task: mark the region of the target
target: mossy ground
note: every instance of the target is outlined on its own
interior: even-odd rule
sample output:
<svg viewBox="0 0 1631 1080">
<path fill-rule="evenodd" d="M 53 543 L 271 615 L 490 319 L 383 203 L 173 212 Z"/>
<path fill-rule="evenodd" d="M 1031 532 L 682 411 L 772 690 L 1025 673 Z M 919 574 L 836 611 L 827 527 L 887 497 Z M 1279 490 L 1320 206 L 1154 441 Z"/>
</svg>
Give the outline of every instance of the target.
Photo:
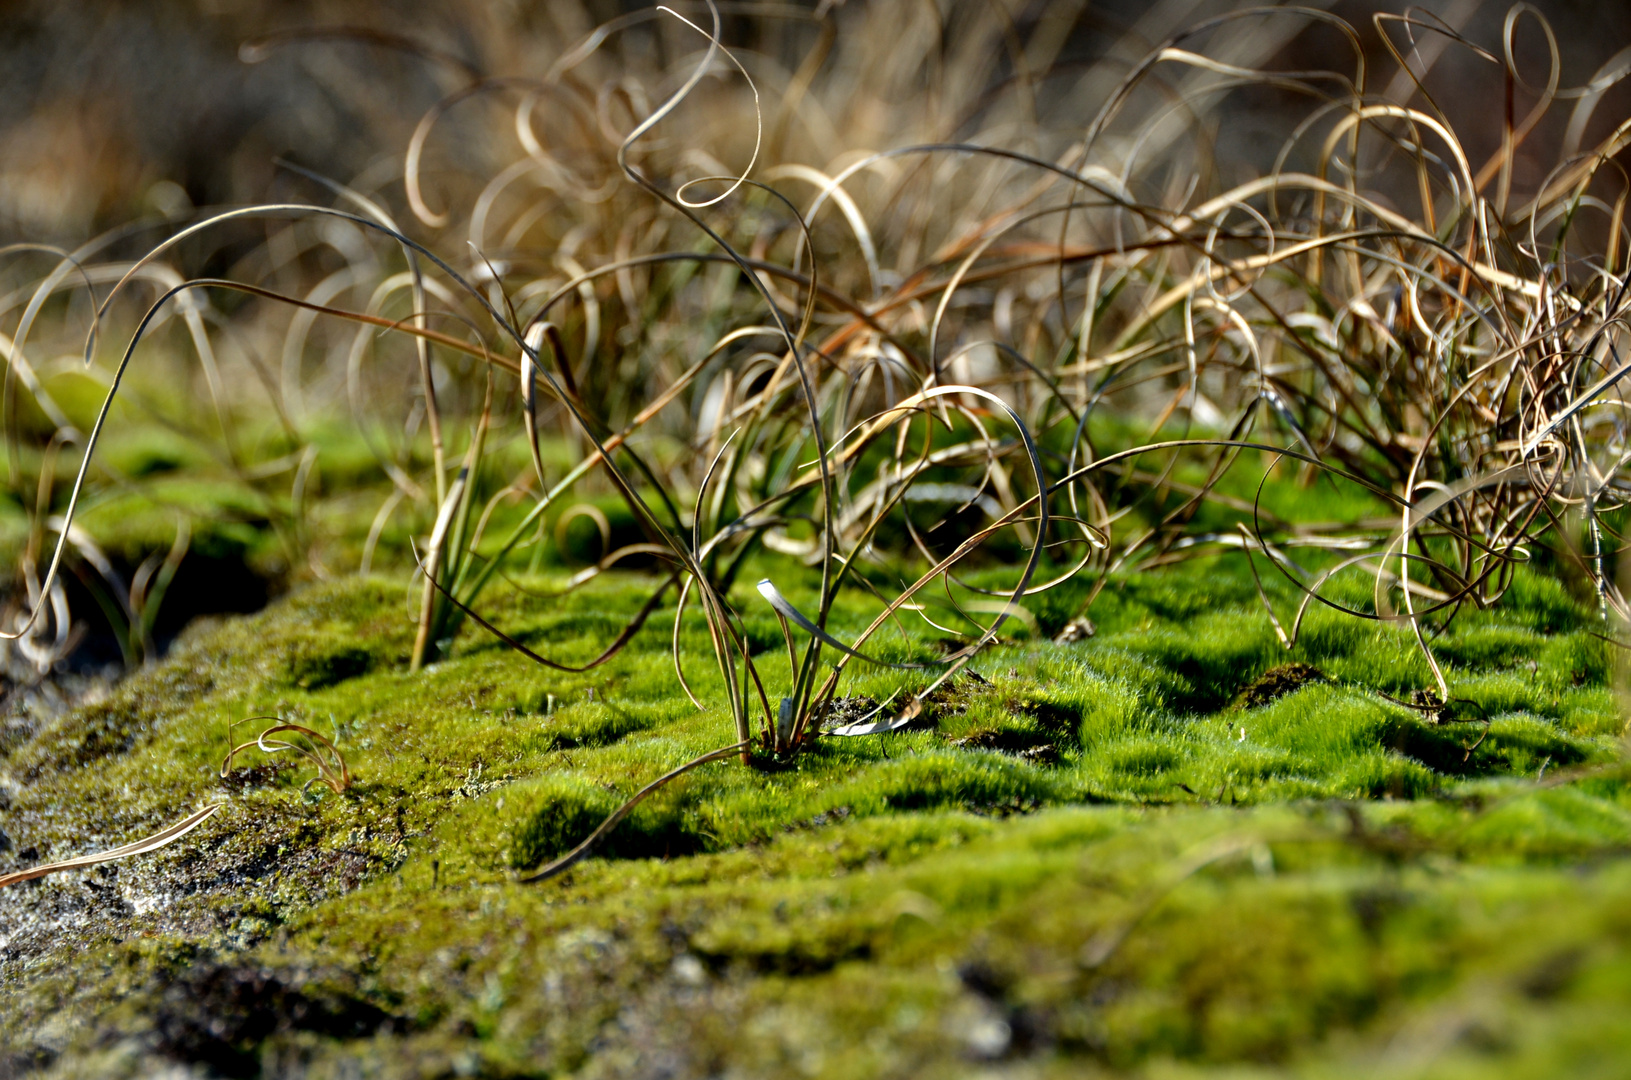
<svg viewBox="0 0 1631 1080">
<path fill-rule="evenodd" d="M 779 772 L 716 762 L 671 783 L 620 826 L 603 855 L 544 885 L 518 885 L 515 873 L 569 847 L 630 792 L 678 763 L 733 740 L 700 618 L 681 627 L 688 678 L 710 709 L 698 712 L 679 691 L 669 650 L 670 605 L 611 663 L 580 676 L 542 670 L 472 629 L 431 671 L 408 673 L 412 604 L 402 578 L 350 578 L 300 590 L 261 614 L 194 628 L 165 661 L 93 704 L 43 723 L 0 760 L 6 867 L 65 857 L 129 840 L 212 800 L 225 806 L 205 827 L 157 855 L 7 889 L 0 898 L 0 1072 L 40 1068 L 63 1075 L 140 1075 L 168 1061 L 223 1075 L 919 1076 L 928 1075 L 1614 1075 L 1631 1050 L 1630 795 L 1605 645 L 1590 614 L 1551 579 L 1524 572 L 1499 610 L 1463 613 L 1436 642 L 1456 695 L 1477 704 L 1437 721 L 1388 700 L 1430 684 L 1424 661 L 1405 632 L 1316 607 L 1292 651 L 1279 646 L 1238 553 L 1113 581 L 1091 608 L 1097 634 L 1065 646 L 1019 632 L 937 697 L 924 727 L 882 737 L 825 741 Z M 531 646 L 568 662 L 592 658 L 655 584 L 629 573 L 562 597 L 494 592 L 488 615 Z M 312 770 L 250 752 L 226 782 L 216 777 L 234 720 L 275 713 L 333 735 L 359 779 L 344 796 L 304 785 Z M 782 647 L 769 609 L 738 588 L 775 695 Z M 879 702 L 921 675 L 854 668 L 844 692 Z M 877 646 L 900 657 L 933 655 L 936 635 L 901 631 Z M 1036 609 L 1044 633 L 1080 598 L 1058 593 Z M 871 611 L 847 605 L 835 619 L 840 634 L 859 628 Z M 548 574 L 520 582 L 547 594 Z"/>
</svg>

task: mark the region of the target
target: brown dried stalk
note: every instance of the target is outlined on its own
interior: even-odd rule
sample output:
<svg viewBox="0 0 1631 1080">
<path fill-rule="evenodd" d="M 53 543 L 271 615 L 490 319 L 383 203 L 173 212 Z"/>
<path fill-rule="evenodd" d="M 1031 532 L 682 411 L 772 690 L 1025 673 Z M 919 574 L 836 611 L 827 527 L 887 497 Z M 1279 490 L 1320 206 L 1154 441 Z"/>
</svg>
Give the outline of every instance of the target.
<svg viewBox="0 0 1631 1080">
<path fill-rule="evenodd" d="M 56 873 L 93 866 L 155 851 L 177 840 L 205 822 L 219 810 L 222 804 L 214 804 L 190 815 L 155 834 L 134 842 L 101 852 L 46 864 L 0 876 L 0 888 Z"/>
<path fill-rule="evenodd" d="M 302 788 L 303 793 L 314 783 L 321 783 L 337 794 L 345 792 L 352 783 L 353 777 L 341 752 L 330 740 L 318 732 L 302 725 L 283 721 L 278 717 L 259 716 L 247 718 L 237 723 L 245 723 L 257 720 L 275 720 L 279 722 L 263 731 L 256 739 L 235 746 L 227 754 L 219 774 L 222 779 L 227 778 L 234 756 L 252 747 L 269 754 L 284 751 L 292 751 L 308 760 L 317 770 L 317 775 L 308 780 Z M 268 741 L 267 737 L 282 732 L 292 732 L 309 740 L 311 745 L 276 739 Z"/>
</svg>

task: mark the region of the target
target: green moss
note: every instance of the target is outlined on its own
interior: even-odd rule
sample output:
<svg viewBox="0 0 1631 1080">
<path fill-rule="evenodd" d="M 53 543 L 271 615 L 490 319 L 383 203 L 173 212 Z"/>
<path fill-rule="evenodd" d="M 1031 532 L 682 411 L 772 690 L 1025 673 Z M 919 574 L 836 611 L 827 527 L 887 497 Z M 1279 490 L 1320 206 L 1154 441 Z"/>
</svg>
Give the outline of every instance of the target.
<svg viewBox="0 0 1631 1080">
<path fill-rule="evenodd" d="M 1460 707 L 1440 721 L 1387 700 L 1431 684 L 1406 631 L 1314 610 L 1288 654 L 1228 559 L 1106 589 L 1096 637 L 1063 647 L 1020 638 L 993 650 L 930 704 L 930 726 L 876 738 L 826 741 L 777 772 L 721 761 L 688 773 L 639 806 L 596 857 L 546 885 L 519 886 L 514 875 L 572 847 L 643 783 L 734 738 L 700 618 L 681 622 L 681 656 L 702 711 L 680 694 L 668 648 L 672 606 L 607 664 L 577 675 L 541 670 L 468 629 L 445 661 L 414 677 L 405 670 L 414 627 L 400 581 L 350 579 L 301 590 L 262 614 L 195 630 L 162 666 L 38 730 L 5 756 L 4 861 L 53 859 L 132 839 L 210 800 L 225 804 L 208 826 L 155 856 L 0 893 L 0 1043 L 66 1073 L 139 1074 L 165 1059 L 210 1062 L 227 1071 L 295 1053 L 318 1075 L 361 1056 L 406 1073 L 544 1074 L 662 1059 L 682 1074 L 949 1075 L 985 1068 L 1189 1075 L 1215 1068 L 1275 1075 L 1354 1075 L 1436 1017 L 1471 1007 L 1501 1043 L 1492 1053 L 1473 1032 L 1405 1061 L 1422 1076 L 1577 1061 L 1631 997 L 1631 925 L 1622 914 L 1631 811 L 1602 646 L 1554 595 L 1520 575 L 1527 606 L 1468 614 L 1438 640 Z M 489 598 L 487 615 L 535 649 L 567 662 L 592 659 L 658 582 L 625 574 L 555 597 L 546 577 Z M 302 762 L 246 751 L 225 782 L 215 777 L 234 721 L 275 713 L 332 737 L 359 778 L 344 796 L 307 786 Z M 1251 708 L 1232 704 L 1263 672 L 1292 660 L 1327 673 Z M 762 664 L 772 698 L 785 683 L 774 622 L 744 589 L 734 599 L 767 629 Z M 856 668 L 844 692 L 879 702 L 920 675 Z M 834 612 L 838 633 L 860 626 L 875 608 L 860 600 Z M 898 639 L 888 647 L 916 656 L 928 643 Z M 1192 575 L 1220 583 L 1209 603 Z"/>
</svg>

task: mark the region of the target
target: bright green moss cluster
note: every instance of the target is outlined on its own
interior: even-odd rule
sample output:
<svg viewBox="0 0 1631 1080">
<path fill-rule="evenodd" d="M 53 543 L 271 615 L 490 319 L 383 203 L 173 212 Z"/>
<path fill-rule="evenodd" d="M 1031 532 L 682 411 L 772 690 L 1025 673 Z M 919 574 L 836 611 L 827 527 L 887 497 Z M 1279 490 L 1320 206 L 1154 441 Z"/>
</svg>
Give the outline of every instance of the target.
<svg viewBox="0 0 1631 1080">
<path fill-rule="evenodd" d="M 1519 1075 L 1526 1067 L 1570 1075 L 1624 1050 L 1623 1010 L 1631 1004 L 1631 921 L 1624 912 L 1631 811 L 1605 644 L 1558 586 L 1522 577 L 1506 608 L 1464 614 L 1435 643 L 1463 705 L 1442 723 L 1393 701 L 1429 684 L 1424 661 L 1404 631 L 1314 608 L 1293 651 L 1281 648 L 1236 555 L 1112 583 L 1092 608 L 1097 635 L 1065 646 L 1025 636 L 994 649 L 932 700 L 925 724 L 886 737 L 824 740 L 786 769 L 717 762 L 685 775 L 639 806 L 600 853 L 562 879 L 528 887 L 514 877 L 575 844 L 637 787 L 734 737 L 700 617 L 681 623 L 681 656 L 702 712 L 681 694 L 669 648 L 671 605 L 610 663 L 580 675 L 546 671 L 469 629 L 447 661 L 411 676 L 412 600 L 400 581 L 350 579 L 302 590 L 262 614 L 195 630 L 164 665 L 41 729 L 5 757 L 7 864 L 65 857 L 132 839 L 211 800 L 226 806 L 205 828 L 158 855 L 0 893 L 0 1039 L 11 1059 L 72 1074 L 135 1075 L 178 1058 L 224 1073 L 341 1075 L 359 1057 L 382 1075 L 976 1075 L 1375 1075 Z M 485 613 L 536 651 L 577 664 L 597 655 L 656 582 L 628 574 L 555 596 L 546 577 L 493 597 Z M 216 777 L 233 722 L 260 714 L 296 720 L 334 739 L 359 779 L 343 797 L 313 786 L 299 761 L 246 752 L 226 782 Z M 772 698 L 787 681 L 779 632 L 750 589 L 738 588 Z M 921 683 L 921 674 L 853 666 L 842 690 L 859 708 Z M 834 633 L 854 633 L 874 610 L 858 601 L 837 611 Z M 878 650 L 932 657 L 932 642 L 892 634 Z"/>
</svg>

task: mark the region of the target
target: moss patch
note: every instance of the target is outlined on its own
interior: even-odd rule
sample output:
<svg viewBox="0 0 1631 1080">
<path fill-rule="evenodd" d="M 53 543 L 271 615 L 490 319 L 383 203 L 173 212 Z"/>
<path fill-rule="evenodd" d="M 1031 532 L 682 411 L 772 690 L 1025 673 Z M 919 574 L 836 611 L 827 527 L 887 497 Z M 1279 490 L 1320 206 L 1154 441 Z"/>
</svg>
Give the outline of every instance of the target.
<svg viewBox="0 0 1631 1080">
<path fill-rule="evenodd" d="M 716 762 L 665 787 L 621 825 L 601 855 L 544 886 L 517 885 L 515 874 L 562 852 L 655 775 L 733 739 L 701 620 L 681 623 L 681 651 L 702 712 L 679 693 L 668 648 L 672 606 L 611 663 L 579 676 L 544 671 L 468 631 L 448 661 L 410 677 L 411 618 L 399 582 L 353 579 L 302 590 L 262 614 L 199 629 L 162 665 L 38 729 L 0 759 L 5 868 L 123 843 L 212 800 L 226 804 L 205 829 L 152 857 L 32 883 L 0 893 L 0 1035 L 9 1067 L 130 1076 L 179 1060 L 225 1075 L 335 1071 L 360 1058 L 402 1075 L 898 1075 L 1123 1071 L 1145 1074 L 1359 1075 L 1383 1066 L 1402 1075 L 1496 1074 L 1532 1061 L 1567 1070 L 1624 1041 L 1617 1019 L 1631 1002 L 1631 922 L 1624 917 L 1631 811 L 1603 645 L 1565 608 L 1470 613 L 1440 639 L 1454 690 L 1490 718 L 1435 720 L 1387 700 L 1426 684 L 1419 657 L 1399 631 L 1312 612 L 1290 657 L 1223 564 L 1115 583 L 1093 612 L 1097 635 L 1063 646 L 1021 639 L 994 649 L 932 704 L 932 725 L 879 738 L 827 740 L 780 772 Z M 656 581 L 629 574 L 564 597 L 494 596 L 489 616 L 539 650 L 568 661 L 591 658 Z M 225 783 L 216 777 L 232 723 L 258 713 L 293 719 L 333 738 L 359 779 L 343 797 L 306 785 L 309 768 L 248 752 Z M 843 708 L 859 715 L 918 675 L 855 669 Z M 1211 607 L 1195 605 L 1189 572 L 1223 582 Z M 859 605 L 835 613 L 840 635 L 865 622 Z"/>
</svg>

